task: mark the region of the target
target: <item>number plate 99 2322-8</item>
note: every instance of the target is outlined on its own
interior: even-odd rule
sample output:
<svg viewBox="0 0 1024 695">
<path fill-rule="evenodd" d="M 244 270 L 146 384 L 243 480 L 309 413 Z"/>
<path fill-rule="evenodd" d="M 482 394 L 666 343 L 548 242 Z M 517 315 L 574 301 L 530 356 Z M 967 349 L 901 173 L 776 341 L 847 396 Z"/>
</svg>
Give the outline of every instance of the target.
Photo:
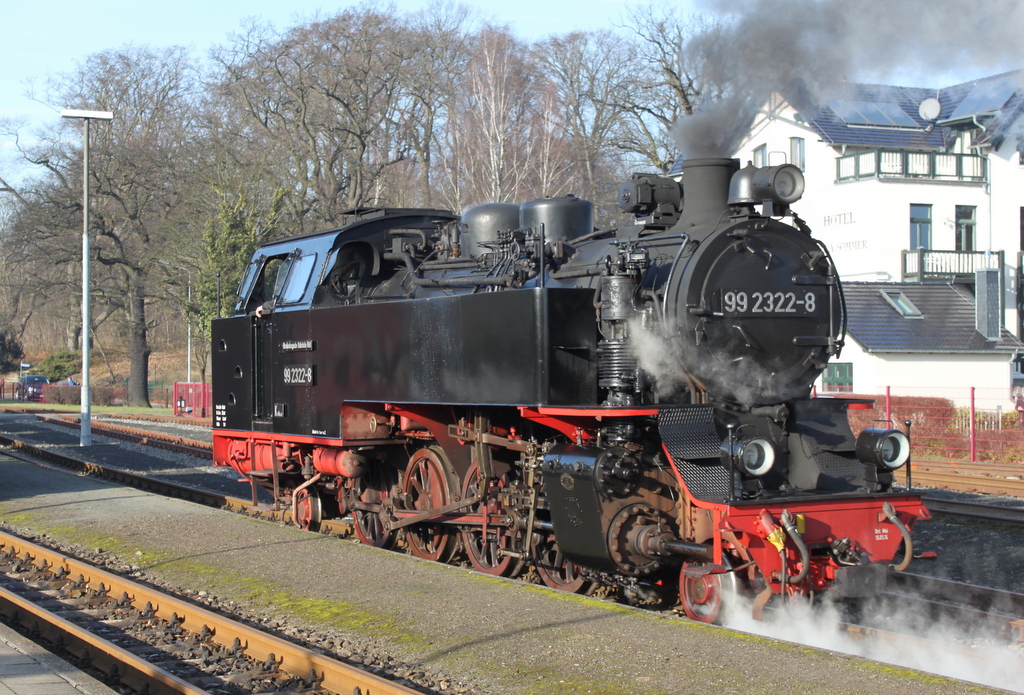
<svg viewBox="0 0 1024 695">
<path fill-rule="evenodd" d="M 285 366 L 283 372 L 284 385 L 313 385 L 314 381 L 314 370 L 312 365 L 299 365 L 297 366 Z"/>
<path fill-rule="evenodd" d="M 727 315 L 744 315 L 748 316 L 767 315 L 779 316 L 788 315 L 806 316 L 814 314 L 818 311 L 821 301 L 814 291 L 786 292 L 774 291 L 722 290 L 722 312 Z"/>
</svg>

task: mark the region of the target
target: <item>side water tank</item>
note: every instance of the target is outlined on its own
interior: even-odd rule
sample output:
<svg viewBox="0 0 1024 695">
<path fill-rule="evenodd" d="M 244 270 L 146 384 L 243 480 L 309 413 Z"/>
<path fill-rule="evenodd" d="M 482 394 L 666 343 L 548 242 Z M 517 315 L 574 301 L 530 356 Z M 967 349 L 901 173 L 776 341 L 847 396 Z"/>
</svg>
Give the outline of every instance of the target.
<svg viewBox="0 0 1024 695">
<path fill-rule="evenodd" d="M 563 197 L 539 199 L 522 204 L 519 209 L 519 227 L 539 229 L 543 225 L 545 241 L 554 241 L 569 240 L 593 232 L 593 205 L 589 201 L 570 195 Z"/>
<path fill-rule="evenodd" d="M 459 244 L 462 257 L 478 256 L 488 250 L 479 244 L 497 241 L 499 232 L 519 228 L 520 207 L 512 203 L 487 203 L 472 207 L 464 212 L 461 219 Z"/>
</svg>

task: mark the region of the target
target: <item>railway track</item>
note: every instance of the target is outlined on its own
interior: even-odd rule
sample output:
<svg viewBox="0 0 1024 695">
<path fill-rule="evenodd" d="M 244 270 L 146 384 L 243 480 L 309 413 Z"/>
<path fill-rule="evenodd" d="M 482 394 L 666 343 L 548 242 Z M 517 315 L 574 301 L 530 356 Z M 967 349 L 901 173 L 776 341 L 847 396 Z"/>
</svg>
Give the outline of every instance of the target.
<svg viewBox="0 0 1024 695">
<path fill-rule="evenodd" d="M 226 495 L 208 490 L 178 484 L 123 470 L 86 461 L 45 448 L 35 446 L 0 434 L 0 447 L 6 447 L 6 454 L 30 462 L 44 461 L 81 474 L 93 476 L 119 484 L 208 506 L 246 514 L 258 518 L 274 520 L 285 523 L 291 523 L 291 510 L 283 506 L 264 506 L 253 500 Z M 320 532 L 341 537 L 354 536 L 354 529 L 350 523 L 338 520 L 324 520 L 320 526 Z"/>
<path fill-rule="evenodd" d="M 898 610 L 905 614 L 912 614 L 925 625 L 943 621 L 959 625 L 969 625 L 976 636 L 996 642 L 1024 643 L 1024 595 L 938 578 L 908 573 L 891 573 L 888 578 L 888 587 L 881 599 L 882 614 L 891 615 Z M 915 630 L 921 625 L 911 625 Z"/>
<path fill-rule="evenodd" d="M 1024 497 L 1024 464 L 981 462 L 966 462 L 921 460 L 912 462 L 912 478 L 914 485 L 965 492 L 1004 495 Z"/>
<path fill-rule="evenodd" d="M 923 460 L 913 462 L 912 480 L 915 485 L 963 492 L 1024 497 L 1024 464 L 938 461 Z M 162 434 L 125 426 L 93 421 L 92 428 L 95 432 L 135 443 L 149 445 L 201 457 L 209 457 L 213 449 L 210 443 Z M 38 414 L 37 419 L 70 427 L 78 427 L 79 418 L 71 415 L 50 415 Z M 132 419 L 147 419 L 156 422 L 183 423 L 183 418 L 164 416 L 133 416 Z M 1011 513 L 1002 516 L 999 520 L 1013 522 Z M 954 514 L 950 505 L 944 511 Z"/>
<path fill-rule="evenodd" d="M 993 476 L 993 471 L 1024 475 L 1024 465 L 1000 464 L 924 462 L 914 464 L 913 482 L 920 484 L 959 491 L 1024 496 L 1024 480 Z M 93 423 L 93 429 L 101 433 L 130 442 L 157 447 L 202 457 L 209 457 L 213 448 L 210 443 L 146 431 L 130 427 L 103 423 Z M 1024 508 L 1018 508 L 974 502 L 948 500 L 926 496 L 925 501 L 932 512 L 1015 525 L 1024 525 Z M 254 502 L 227 497 L 211 496 L 207 504 L 244 512 L 252 507 L 257 514 L 275 513 L 275 510 L 257 509 Z M 322 522 L 322 530 L 335 535 L 347 537 L 354 531 L 349 523 L 330 520 Z M 79 418 L 72 416 L 59 416 L 37 415 L 37 419 L 70 427 L 78 426 Z M 182 488 L 177 495 L 192 499 L 204 493 L 192 488 Z M 124 483 L 142 486 L 147 478 L 137 475 L 138 481 L 130 482 L 125 478 Z M 159 421 L 179 421 L 182 419 L 162 417 Z M 131 474 L 118 473 L 118 478 Z"/>
<path fill-rule="evenodd" d="M 946 641 L 933 641 L 921 636 L 928 629 L 920 626 L 893 625 L 877 620 L 840 625 L 852 644 L 861 641 L 867 644 L 892 644 L 895 651 L 902 651 L 904 645 L 914 643 L 919 651 L 929 653 L 958 653 L 963 660 L 981 664 L 985 658 L 1009 658 L 1012 668 L 1020 668 L 1019 656 L 1006 648 L 1024 641 L 1024 596 L 910 575 L 894 575 L 895 579 L 878 605 L 883 607 L 874 614 L 896 614 L 895 607 L 910 608 L 909 612 L 957 623 L 973 623 L 977 619 L 985 624 L 986 649 L 979 650 L 976 644 L 951 644 Z M 284 523 L 290 522 L 290 510 L 254 505 L 251 501 L 162 482 L 97 466 L 17 442 L 18 449 L 26 455 L 44 455 L 52 461 L 62 459 L 61 465 L 124 484 L 133 485 L 162 494 Z M 354 537 L 354 529 L 346 521 L 332 520 L 323 523 L 321 532 L 342 537 Z M 928 670 L 929 660 L 915 664 L 901 664 Z"/>
<path fill-rule="evenodd" d="M 135 428 L 92 420 L 90 425 L 92 432 L 134 443 L 162 448 L 166 450 L 208 458 L 212 456 L 212 443 L 141 430 Z M 70 427 L 79 428 L 80 417 L 68 415 L 46 415 L 40 414 L 35 417 L 44 422 Z"/>
<path fill-rule="evenodd" d="M 1024 508 L 955 500 L 942 499 L 925 495 L 924 500 L 930 512 L 972 518 L 999 523 L 1024 526 Z"/>
<path fill-rule="evenodd" d="M 32 634 L 89 662 L 111 679 L 140 693 L 198 695 L 209 692 L 360 693 L 364 695 L 410 695 L 418 691 L 322 655 L 207 610 L 12 535 L 0 532 L 0 570 L 5 585 L 0 590 L 0 612 L 6 620 L 20 625 Z"/>
<path fill-rule="evenodd" d="M 950 471 L 919 471 L 915 468 L 912 479 L 915 486 L 920 486 L 974 493 L 1005 495 L 1017 497 L 1024 497 L 1024 480 L 1017 478 L 1004 478 L 973 474 L 965 472 L 959 472 L 956 466 L 950 466 Z"/>
</svg>

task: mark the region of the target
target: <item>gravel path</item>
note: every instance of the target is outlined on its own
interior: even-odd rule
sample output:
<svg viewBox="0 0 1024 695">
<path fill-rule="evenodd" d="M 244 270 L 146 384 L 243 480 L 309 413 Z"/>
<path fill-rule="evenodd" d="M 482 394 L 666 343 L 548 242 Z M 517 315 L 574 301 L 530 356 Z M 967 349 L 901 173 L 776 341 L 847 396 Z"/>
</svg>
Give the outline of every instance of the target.
<svg viewBox="0 0 1024 695">
<path fill-rule="evenodd" d="M 970 684 L 921 675 L 830 652 L 558 593 L 519 582 L 502 580 L 390 553 L 9 460 L 0 492 L 0 520 L 12 527 L 90 549 L 155 581 L 179 587 L 187 594 L 250 616 L 343 655 L 367 649 L 367 660 L 381 668 L 432 683 L 436 691 L 526 695 L 534 693 L 806 693 L 811 694 L 988 692 Z M 1001 674 L 995 662 L 983 673 L 960 673 L 967 679 L 1020 687 L 1019 672 Z M 810 621 L 790 622 L 789 638 L 810 637 Z M 31 429 L 31 423 L 0 417 L 0 430 Z M 922 667 L 952 661 L 932 652 L 919 657 Z M 58 438 L 59 433 L 47 431 L 37 436 Z M 191 475 L 223 477 L 202 471 Z M 1022 669 L 1020 660 L 1008 668 Z"/>
</svg>

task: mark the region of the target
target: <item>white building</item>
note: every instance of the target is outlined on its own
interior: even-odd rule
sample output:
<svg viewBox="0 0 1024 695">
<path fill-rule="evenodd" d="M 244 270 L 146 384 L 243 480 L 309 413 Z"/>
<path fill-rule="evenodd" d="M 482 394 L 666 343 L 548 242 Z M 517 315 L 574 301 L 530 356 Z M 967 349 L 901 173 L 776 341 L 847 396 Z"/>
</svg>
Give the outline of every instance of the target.
<svg viewBox="0 0 1024 695">
<path fill-rule="evenodd" d="M 797 111 L 778 94 L 765 106 L 734 156 L 757 166 L 793 163 L 805 171 L 806 192 L 794 208 L 828 247 L 844 282 L 870 281 L 927 283 L 924 292 L 959 291 L 963 301 L 972 301 L 975 270 L 987 268 L 999 269 L 1002 289 L 1000 318 L 1013 335 L 1022 336 L 1022 303 L 1018 293 L 1024 234 L 1024 77 L 1024 71 L 998 75 L 938 90 L 880 85 L 848 84 L 842 93 L 813 108 Z M 877 310 L 879 305 L 850 306 L 852 340 L 838 362 L 852 368 L 854 391 L 877 394 L 882 386 L 968 381 L 979 387 L 1007 388 L 1019 341 L 1000 339 L 989 341 L 980 352 L 926 351 L 920 342 L 887 352 L 860 341 L 856 311 Z M 842 369 L 830 367 L 827 381 Z M 942 324 L 942 315 L 929 317 Z M 895 322 L 898 313 L 885 318 Z M 923 300 L 929 306 L 942 304 Z"/>
</svg>

